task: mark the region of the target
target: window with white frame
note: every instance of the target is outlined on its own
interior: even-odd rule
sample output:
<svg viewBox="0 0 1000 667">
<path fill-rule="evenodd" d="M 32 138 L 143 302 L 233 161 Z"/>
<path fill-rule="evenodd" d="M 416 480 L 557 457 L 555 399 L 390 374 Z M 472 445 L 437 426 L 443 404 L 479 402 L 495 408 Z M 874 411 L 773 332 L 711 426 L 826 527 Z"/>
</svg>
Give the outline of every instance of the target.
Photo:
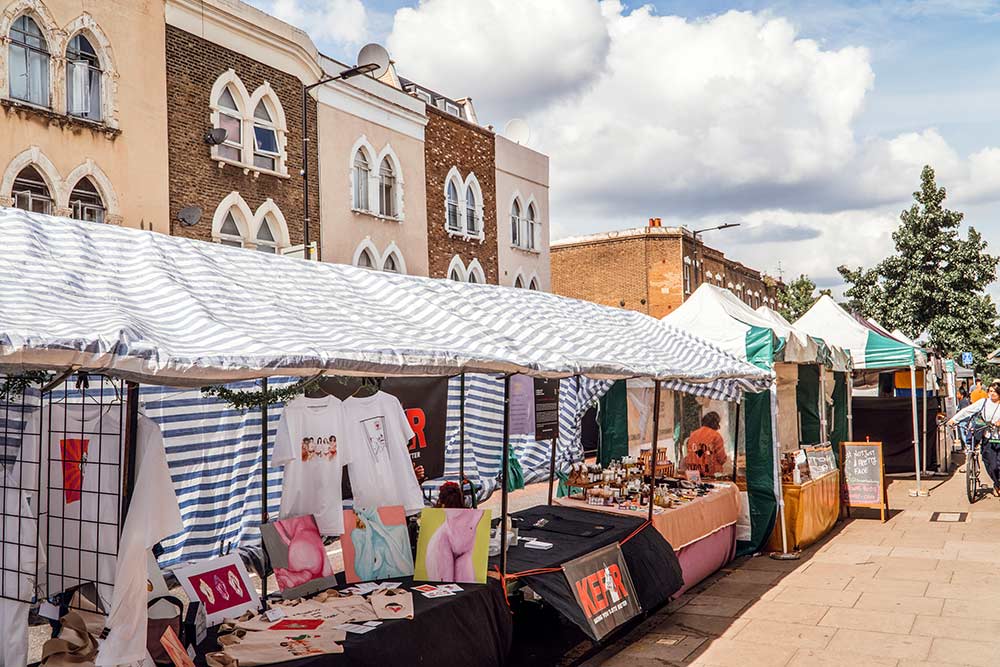
<svg viewBox="0 0 1000 667">
<path fill-rule="evenodd" d="M 363 149 L 358 149 L 355 154 L 354 161 L 353 206 L 355 210 L 366 211 L 370 210 L 369 201 L 369 181 L 371 173 L 371 165 L 368 157 Z"/>
<path fill-rule="evenodd" d="M 101 223 L 105 221 L 106 208 L 96 186 L 90 177 L 84 177 L 76 184 L 71 192 L 69 202 L 73 219 Z"/>
<path fill-rule="evenodd" d="M 510 214 L 511 236 L 511 242 L 515 247 L 520 245 L 521 208 L 519 201 L 515 198 L 512 204 Z"/>
<path fill-rule="evenodd" d="M 449 279 L 455 281 L 460 282 L 464 282 L 463 277 L 457 268 L 452 268 L 449 274 Z"/>
<path fill-rule="evenodd" d="M 277 254 L 278 248 L 278 239 L 279 235 L 276 229 L 276 225 L 270 216 L 265 216 L 258 228 L 256 236 L 256 250 L 272 254 Z"/>
<path fill-rule="evenodd" d="M 223 245 L 234 247 L 244 247 L 245 239 L 237 222 L 233 211 L 229 210 L 226 214 L 218 233 L 218 242 Z"/>
<path fill-rule="evenodd" d="M 8 69 L 9 91 L 12 98 L 20 100 L 44 107 L 50 106 L 50 55 L 45 38 L 34 19 L 23 14 L 14 21 L 9 32 Z"/>
<path fill-rule="evenodd" d="M 266 101 L 261 98 L 254 111 L 253 131 L 254 149 L 253 166 L 270 171 L 277 171 L 278 162 L 280 158 L 280 150 L 277 129 L 271 112 Z"/>
<path fill-rule="evenodd" d="M 460 208 L 458 191 L 458 187 L 453 180 L 449 180 L 447 185 L 446 208 L 446 223 L 448 230 L 456 232 L 461 232 L 462 228 L 460 217 Z"/>
<path fill-rule="evenodd" d="M 392 163 L 388 157 L 382 160 L 379 170 L 379 214 L 386 217 L 395 217 L 399 214 L 396 208 L 396 178 Z"/>
<path fill-rule="evenodd" d="M 536 247 L 537 227 L 538 223 L 536 217 L 536 213 L 534 203 L 530 203 L 528 206 L 526 219 L 525 232 L 525 247 L 529 250 L 534 250 Z"/>
<path fill-rule="evenodd" d="M 382 270 L 386 272 L 401 273 L 401 269 L 394 253 L 390 252 L 383 261 Z"/>
<path fill-rule="evenodd" d="M 524 284 L 521 276 L 519 274 L 515 279 L 514 283 L 514 287 L 519 289 L 524 287 Z"/>
<path fill-rule="evenodd" d="M 471 184 L 466 191 L 466 205 L 465 210 L 466 232 L 470 235 L 478 235 L 480 230 L 477 208 L 477 201 L 476 194 Z"/>
<path fill-rule="evenodd" d="M 83 34 L 77 34 L 68 43 L 66 54 L 67 112 L 71 115 L 99 122 L 102 117 L 102 104 L 101 91 L 102 73 L 99 59 L 91 42 Z"/>
<path fill-rule="evenodd" d="M 683 288 L 685 293 L 691 293 L 691 268 L 689 264 L 685 263 L 683 266 Z"/>
<path fill-rule="evenodd" d="M 372 269 L 376 268 L 376 261 L 369 249 L 364 249 L 358 256 L 356 266 L 363 268 Z"/>
<path fill-rule="evenodd" d="M 529 284 L 529 288 L 528 289 L 532 291 L 538 291 L 539 287 L 536 279 L 532 278 Z"/>
<path fill-rule="evenodd" d="M 14 200 L 14 206 L 27 211 L 46 214 L 51 214 L 53 210 L 53 198 L 46 182 L 34 166 L 26 166 L 13 181 L 12 196 Z"/>
<path fill-rule="evenodd" d="M 243 128 L 242 111 L 239 107 L 233 94 L 231 87 L 227 86 L 222 92 L 217 102 L 219 108 L 218 119 L 218 126 L 226 131 L 226 136 L 222 144 L 217 147 L 219 157 L 239 162 L 243 162 Z"/>
</svg>

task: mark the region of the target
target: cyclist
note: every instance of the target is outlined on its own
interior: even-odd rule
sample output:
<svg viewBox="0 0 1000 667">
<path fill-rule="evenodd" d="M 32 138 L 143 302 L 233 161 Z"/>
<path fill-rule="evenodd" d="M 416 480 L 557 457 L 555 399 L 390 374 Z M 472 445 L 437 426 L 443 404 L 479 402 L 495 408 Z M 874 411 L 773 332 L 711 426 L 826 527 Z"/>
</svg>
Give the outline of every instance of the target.
<svg viewBox="0 0 1000 667">
<path fill-rule="evenodd" d="M 984 423 L 1000 428 L 1000 381 L 994 381 L 989 385 L 986 398 L 979 399 L 967 407 L 957 412 L 949 421 L 949 425 L 954 426 L 966 420 L 978 416 Z M 991 440 L 982 443 L 981 449 L 984 465 L 993 484 L 994 495 L 1000 497 L 1000 441 Z"/>
</svg>

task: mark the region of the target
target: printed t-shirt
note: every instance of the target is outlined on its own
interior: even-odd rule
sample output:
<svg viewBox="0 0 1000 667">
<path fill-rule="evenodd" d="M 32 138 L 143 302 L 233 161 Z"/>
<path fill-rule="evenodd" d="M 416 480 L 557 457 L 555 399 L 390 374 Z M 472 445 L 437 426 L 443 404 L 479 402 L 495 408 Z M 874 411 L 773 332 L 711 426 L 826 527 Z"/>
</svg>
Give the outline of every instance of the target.
<svg viewBox="0 0 1000 667">
<path fill-rule="evenodd" d="M 314 515 L 321 535 L 339 535 L 343 533 L 342 485 L 342 467 L 351 461 L 350 448 L 345 442 L 344 416 L 342 402 L 333 395 L 316 399 L 299 396 L 286 405 L 278 425 L 272 461 L 275 466 L 284 466 L 280 517 Z"/>
<path fill-rule="evenodd" d="M 350 464 L 350 478 L 356 507 L 374 509 L 380 507 L 402 505 L 407 512 L 416 512 L 424 507 L 423 495 L 415 474 L 408 448 L 409 441 L 415 436 L 398 398 L 384 392 L 378 392 L 372 396 L 360 398 L 352 397 L 344 401 L 344 411 L 350 434 L 352 457 Z"/>
</svg>

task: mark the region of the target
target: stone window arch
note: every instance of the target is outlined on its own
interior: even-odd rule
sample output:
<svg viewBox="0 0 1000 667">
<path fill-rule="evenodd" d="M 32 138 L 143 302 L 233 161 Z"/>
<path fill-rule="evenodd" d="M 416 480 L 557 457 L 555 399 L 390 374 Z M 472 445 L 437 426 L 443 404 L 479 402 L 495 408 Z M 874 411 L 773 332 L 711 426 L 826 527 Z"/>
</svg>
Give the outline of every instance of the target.
<svg viewBox="0 0 1000 667">
<path fill-rule="evenodd" d="M 101 123 L 115 129 L 119 126 L 117 100 L 119 74 L 116 65 L 116 58 L 109 38 L 94 18 L 89 13 L 85 12 L 65 26 L 63 31 L 68 37 L 64 51 L 66 61 L 65 66 L 57 69 L 56 75 L 59 80 L 54 88 L 54 92 L 68 114 Z M 75 112 L 71 92 L 75 85 L 71 79 L 75 70 L 70 59 L 74 49 L 74 40 L 85 39 L 93 52 L 91 61 L 96 60 L 96 67 L 91 68 L 88 83 L 90 87 L 90 105 L 86 114 Z M 83 77 L 82 73 L 75 76 Z"/>
</svg>

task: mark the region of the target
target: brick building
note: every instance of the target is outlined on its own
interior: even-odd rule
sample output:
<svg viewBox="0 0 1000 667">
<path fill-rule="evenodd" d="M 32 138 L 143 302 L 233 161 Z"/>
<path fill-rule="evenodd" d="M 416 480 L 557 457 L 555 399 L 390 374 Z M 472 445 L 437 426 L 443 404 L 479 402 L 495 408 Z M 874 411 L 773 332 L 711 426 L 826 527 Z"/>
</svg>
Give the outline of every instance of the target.
<svg viewBox="0 0 1000 667">
<path fill-rule="evenodd" d="M 662 227 L 652 220 L 650 226 L 565 239 L 551 244 L 552 292 L 606 305 L 628 308 L 660 319 L 673 311 L 700 285 L 705 282 L 727 288 L 754 309 L 762 305 L 776 306 L 778 281 L 728 258 L 721 252 L 706 245 L 685 228 Z"/>
<path fill-rule="evenodd" d="M 428 271 L 429 277 L 448 278 L 468 282 L 499 284 L 497 223 L 495 136 L 492 131 L 479 125 L 470 100 L 452 100 L 404 79 L 400 79 L 403 89 L 425 101 L 427 117 L 424 138 L 426 184 Z"/>
<path fill-rule="evenodd" d="M 302 81 L 315 81 L 320 72 L 316 50 L 306 34 L 244 3 L 231 0 L 166 0 L 166 84 L 171 234 L 282 254 L 301 252 L 304 216 L 302 190 Z M 308 99 L 310 139 L 310 234 L 313 244 L 320 240 L 320 223 L 316 104 L 313 98 Z M 189 227 L 176 220 L 179 210 L 195 205 L 203 210 L 201 221 Z M 205 135 L 214 128 L 227 130 L 222 143 L 215 143 Z"/>
</svg>

